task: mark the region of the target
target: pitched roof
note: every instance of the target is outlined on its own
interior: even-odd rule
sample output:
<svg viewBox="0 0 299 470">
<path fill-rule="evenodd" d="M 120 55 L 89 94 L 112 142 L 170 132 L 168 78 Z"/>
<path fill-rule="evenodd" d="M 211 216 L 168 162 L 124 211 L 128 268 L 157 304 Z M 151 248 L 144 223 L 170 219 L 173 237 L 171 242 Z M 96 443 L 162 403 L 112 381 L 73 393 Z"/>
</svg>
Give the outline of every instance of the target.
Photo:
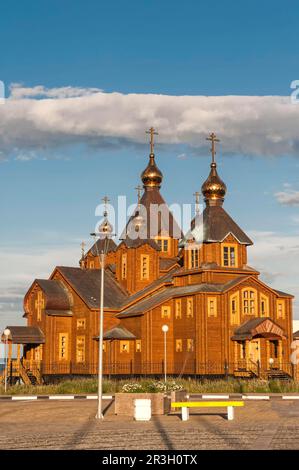
<svg viewBox="0 0 299 470">
<path fill-rule="evenodd" d="M 157 251 L 160 251 L 160 248 L 156 242 L 152 239 L 147 239 L 149 238 L 144 239 L 140 238 L 132 239 L 129 237 L 128 237 L 123 240 L 122 241 L 119 246 L 123 245 L 124 243 L 127 248 L 137 248 L 146 244 L 147 244 Z"/>
<path fill-rule="evenodd" d="M 296 340 L 294 339 L 299 339 L 299 330 L 297 330 L 297 331 L 293 333 L 293 339 Z"/>
<path fill-rule="evenodd" d="M 136 339 L 136 336 L 128 330 L 122 326 L 117 326 L 105 332 L 104 333 L 103 338 L 106 340 L 110 339 L 114 339 L 127 340 Z"/>
<path fill-rule="evenodd" d="M 204 210 L 202 216 L 202 221 L 199 217 L 199 225 L 201 223 L 203 242 L 221 242 L 231 233 L 241 244 L 252 245 L 253 243 L 250 239 L 222 207 L 217 205 L 213 206 L 208 205 Z M 195 217 L 191 223 L 191 231 L 196 230 L 200 231 L 200 227 L 195 228 Z"/>
<path fill-rule="evenodd" d="M 38 327 L 28 326 L 9 326 L 5 328 L 10 329 L 10 334 L 8 339 L 14 344 L 41 344 L 45 343 L 45 338 L 43 332 Z M 5 341 L 4 333 L 2 334 L 1 341 Z"/>
<path fill-rule="evenodd" d="M 179 260 L 179 258 L 175 257 L 177 258 L 160 258 L 159 262 L 159 266 L 161 271 L 167 271 L 169 270 L 178 264 Z"/>
<path fill-rule="evenodd" d="M 104 250 L 109 253 L 110 252 L 116 251 L 117 247 L 116 242 L 115 244 L 114 240 L 110 238 L 106 240 L 102 239 L 98 239 L 87 252 L 86 257 L 90 252 L 93 256 L 97 256 Z"/>
<path fill-rule="evenodd" d="M 35 281 L 40 287 L 44 293 L 45 297 L 45 308 L 48 310 L 56 310 L 69 311 L 72 305 L 71 298 L 68 292 L 61 282 L 57 280 L 36 279 Z"/>
<path fill-rule="evenodd" d="M 252 339 L 254 336 L 261 335 L 279 336 L 284 337 L 284 332 L 280 325 L 279 325 L 270 318 L 268 316 L 263 318 L 254 318 L 244 323 L 239 327 L 235 330 L 234 334 L 231 339 L 234 340 L 239 340 Z"/>
<path fill-rule="evenodd" d="M 101 273 L 101 271 L 97 269 L 85 269 L 70 267 L 57 267 L 58 270 L 69 283 L 88 306 L 90 308 L 100 308 Z M 117 282 L 112 274 L 106 269 L 104 279 L 105 284 L 104 287 L 104 307 L 106 308 L 117 309 L 122 305 L 128 296 L 121 286 Z"/>
<path fill-rule="evenodd" d="M 156 236 L 161 234 L 161 232 L 167 232 L 169 236 L 178 239 L 182 239 L 183 234 L 178 224 L 174 218 L 166 203 L 157 187 L 146 187 L 140 201 L 140 205 L 144 207 L 147 220 L 147 226 L 144 234 L 142 238 L 152 239 Z M 130 238 L 130 231 L 134 229 L 131 224 L 134 219 L 138 214 L 138 206 L 134 213 L 130 218 L 120 239 Z M 162 214 L 158 216 L 158 220 L 153 220 L 153 207 L 163 206 Z M 144 216 L 144 215 L 141 210 L 141 215 Z"/>
<path fill-rule="evenodd" d="M 118 314 L 117 315 L 119 318 L 128 316 L 132 316 L 142 314 L 147 311 L 153 308 L 161 303 L 166 301 L 174 297 L 184 295 L 190 295 L 201 292 L 221 292 L 224 286 L 220 284 L 196 284 L 198 285 L 193 285 L 178 287 L 168 287 L 156 293 L 145 299 L 141 300 L 132 306 Z"/>
</svg>

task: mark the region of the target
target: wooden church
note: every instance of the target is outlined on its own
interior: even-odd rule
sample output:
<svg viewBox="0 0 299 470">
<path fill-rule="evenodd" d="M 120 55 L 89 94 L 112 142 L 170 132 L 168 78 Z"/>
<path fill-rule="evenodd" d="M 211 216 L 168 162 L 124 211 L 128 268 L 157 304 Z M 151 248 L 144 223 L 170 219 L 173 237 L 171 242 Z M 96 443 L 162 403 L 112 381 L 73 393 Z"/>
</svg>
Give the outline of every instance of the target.
<svg viewBox="0 0 299 470">
<path fill-rule="evenodd" d="M 105 249 L 104 304 L 104 334 L 103 355 L 104 373 L 110 376 L 147 375 L 162 375 L 166 367 L 164 351 L 166 345 L 167 373 L 175 375 L 257 377 L 289 377 L 295 373 L 290 360 L 292 336 L 292 295 L 273 289 L 259 279 L 259 272 L 247 264 L 247 249 L 254 243 L 223 208 L 227 187 L 219 176 L 215 159 L 215 134 L 210 135 L 212 159 L 210 173 L 201 188 L 205 206 L 202 214 L 197 210 L 188 233 L 184 236 L 160 193 L 163 176 L 156 163 L 154 151 L 154 130 L 151 129 L 151 150 L 148 164 L 141 176 L 143 192 L 118 244 L 111 239 L 99 240 L 82 256 L 78 267 L 57 266 L 49 279 L 35 279 L 24 298 L 24 316 L 28 325 L 23 327 L 8 326 L 10 331 L 9 344 L 24 345 L 24 354 L 11 362 L 11 373 L 20 375 L 25 382 L 41 381 L 43 377 L 74 375 L 92 375 L 97 373 L 98 365 L 100 293 L 101 283 L 99 254 Z M 162 214 L 158 214 L 157 221 L 153 227 L 151 208 L 163 206 Z M 166 335 L 162 330 L 163 324 L 169 327 Z M 196 232 L 202 233 L 198 242 Z"/>
</svg>

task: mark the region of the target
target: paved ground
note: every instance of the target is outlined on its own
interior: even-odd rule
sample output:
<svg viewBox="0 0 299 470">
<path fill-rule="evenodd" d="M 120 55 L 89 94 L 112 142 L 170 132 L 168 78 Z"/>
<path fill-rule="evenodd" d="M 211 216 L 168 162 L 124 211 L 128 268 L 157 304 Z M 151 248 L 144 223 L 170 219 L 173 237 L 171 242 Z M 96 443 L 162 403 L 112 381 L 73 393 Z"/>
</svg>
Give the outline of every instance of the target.
<svg viewBox="0 0 299 470">
<path fill-rule="evenodd" d="M 104 403 L 108 408 L 104 422 L 97 422 L 94 418 L 96 411 L 96 402 L 86 400 L 47 402 L 40 401 L 32 402 L 0 402 L 0 449 L 128 449 L 167 449 L 171 450 L 179 449 L 299 449 L 299 401 L 278 401 L 246 402 L 244 408 L 236 409 L 235 421 L 229 422 L 214 409 L 207 409 L 191 416 L 189 422 L 182 422 L 178 416 L 169 416 L 153 417 L 152 422 L 140 423 L 128 418 L 114 416 L 113 403 Z"/>
</svg>

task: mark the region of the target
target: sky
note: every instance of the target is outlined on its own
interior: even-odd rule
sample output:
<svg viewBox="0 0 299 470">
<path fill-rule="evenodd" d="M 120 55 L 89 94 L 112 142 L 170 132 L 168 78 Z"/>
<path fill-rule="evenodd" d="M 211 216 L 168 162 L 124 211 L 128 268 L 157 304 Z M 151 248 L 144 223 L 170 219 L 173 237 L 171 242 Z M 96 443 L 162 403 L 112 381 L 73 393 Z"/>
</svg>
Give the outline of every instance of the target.
<svg viewBox="0 0 299 470">
<path fill-rule="evenodd" d="M 5 100 L 0 107 L 0 331 L 7 325 L 23 324 L 22 298 L 34 279 L 48 277 L 56 265 L 78 266 L 81 242 L 91 243 L 89 235 L 96 223 L 95 208 L 106 193 L 115 204 L 118 195 L 126 195 L 130 205 L 136 201 L 135 187 L 140 183 L 140 174 L 147 164 L 149 149 L 146 131 L 151 125 L 158 129 L 155 150 L 157 163 L 164 175 L 162 194 L 168 203 L 191 203 L 209 172 L 210 157 L 206 137 L 213 130 L 221 140 L 217 152 L 218 170 L 228 189 L 225 208 L 256 244 L 249 248 L 249 264 L 260 270 L 262 279 L 271 286 L 293 294 L 299 298 L 299 178 L 299 92 L 298 24 L 299 7 L 297 1 L 256 1 L 246 2 L 154 0 L 134 1 L 69 0 L 59 1 L 7 1 L 0 18 L 0 78 L 5 88 Z M 295 300 L 295 317 L 299 320 L 299 302 Z"/>
</svg>

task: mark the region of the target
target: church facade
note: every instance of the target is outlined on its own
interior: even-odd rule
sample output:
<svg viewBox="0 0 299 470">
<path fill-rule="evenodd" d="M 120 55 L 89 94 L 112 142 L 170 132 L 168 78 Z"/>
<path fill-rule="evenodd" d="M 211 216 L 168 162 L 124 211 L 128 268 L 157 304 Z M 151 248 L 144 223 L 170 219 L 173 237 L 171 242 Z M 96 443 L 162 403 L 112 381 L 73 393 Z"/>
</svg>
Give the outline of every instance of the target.
<svg viewBox="0 0 299 470">
<path fill-rule="evenodd" d="M 101 283 L 99 255 L 105 247 L 104 306 L 104 338 L 103 353 L 104 373 L 113 376 L 163 374 L 166 366 L 168 374 L 201 376 L 272 377 L 292 376 L 294 372 L 291 362 L 292 322 L 292 295 L 274 289 L 260 280 L 258 271 L 247 264 L 247 250 L 254 243 L 223 208 L 227 187 L 219 176 L 215 159 L 215 135 L 211 133 L 212 161 L 209 176 L 202 184 L 202 194 L 205 205 L 202 215 L 198 211 L 190 226 L 190 231 L 184 236 L 160 193 L 163 176 L 156 163 L 153 145 L 153 128 L 151 134 L 151 149 L 148 165 L 142 174 L 143 192 L 118 245 L 112 240 L 98 240 L 80 260 L 79 267 L 56 266 L 49 279 L 35 279 L 24 298 L 24 315 L 27 327 L 7 327 L 11 330 L 10 343 L 25 345 L 23 358 L 18 357 L 19 374 L 40 381 L 42 376 L 83 375 L 96 375 L 98 366 L 100 293 Z M 163 206 L 163 214 L 158 217 L 155 227 L 151 227 L 151 206 Z M 168 332 L 163 334 L 162 325 L 167 325 Z M 200 241 L 195 235 L 201 233 Z"/>
</svg>

